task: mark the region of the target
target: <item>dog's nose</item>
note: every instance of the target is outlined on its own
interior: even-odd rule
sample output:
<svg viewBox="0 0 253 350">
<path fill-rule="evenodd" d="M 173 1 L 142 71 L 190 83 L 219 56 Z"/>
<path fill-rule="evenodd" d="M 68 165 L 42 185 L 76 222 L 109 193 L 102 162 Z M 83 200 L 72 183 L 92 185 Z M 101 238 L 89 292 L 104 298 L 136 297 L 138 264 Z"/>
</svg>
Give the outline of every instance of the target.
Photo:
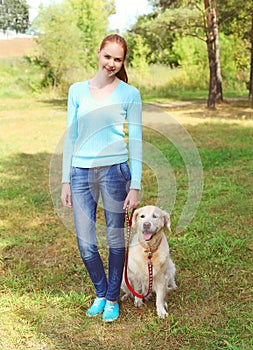
<svg viewBox="0 0 253 350">
<path fill-rule="evenodd" d="M 143 225 L 144 229 L 149 229 L 151 227 L 151 223 L 149 222 L 144 222 Z"/>
</svg>

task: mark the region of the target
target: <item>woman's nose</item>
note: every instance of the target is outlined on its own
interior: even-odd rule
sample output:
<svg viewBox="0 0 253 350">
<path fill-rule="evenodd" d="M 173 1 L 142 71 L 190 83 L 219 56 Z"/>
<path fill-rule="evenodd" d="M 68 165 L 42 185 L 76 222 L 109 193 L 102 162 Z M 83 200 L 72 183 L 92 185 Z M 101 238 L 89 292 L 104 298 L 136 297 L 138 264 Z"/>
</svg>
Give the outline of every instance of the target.
<svg viewBox="0 0 253 350">
<path fill-rule="evenodd" d="M 109 61 L 109 65 L 112 66 L 114 66 L 114 59 L 112 57 Z"/>
</svg>

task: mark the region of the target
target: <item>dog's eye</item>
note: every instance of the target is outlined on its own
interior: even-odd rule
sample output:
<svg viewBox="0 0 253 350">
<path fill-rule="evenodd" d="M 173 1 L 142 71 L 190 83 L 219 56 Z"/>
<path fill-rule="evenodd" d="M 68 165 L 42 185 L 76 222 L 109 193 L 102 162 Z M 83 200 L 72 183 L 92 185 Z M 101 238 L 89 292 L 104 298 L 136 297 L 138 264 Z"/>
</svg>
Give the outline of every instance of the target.
<svg viewBox="0 0 253 350">
<path fill-rule="evenodd" d="M 155 214 L 151 215 L 154 217 L 152 218 L 156 218 L 159 217 Z"/>
<path fill-rule="evenodd" d="M 145 215 L 143 214 L 139 217 L 144 218 L 145 218 Z"/>
</svg>

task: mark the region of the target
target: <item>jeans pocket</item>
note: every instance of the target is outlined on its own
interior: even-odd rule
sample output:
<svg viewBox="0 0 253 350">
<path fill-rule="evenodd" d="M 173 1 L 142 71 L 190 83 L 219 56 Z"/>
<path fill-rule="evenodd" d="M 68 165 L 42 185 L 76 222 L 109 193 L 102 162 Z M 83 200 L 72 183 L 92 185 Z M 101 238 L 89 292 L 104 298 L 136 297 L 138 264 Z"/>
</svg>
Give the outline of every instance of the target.
<svg viewBox="0 0 253 350">
<path fill-rule="evenodd" d="M 75 178 L 81 175 L 78 174 L 78 168 L 74 167 L 72 167 L 71 172 L 71 178 Z"/>
<path fill-rule="evenodd" d="M 122 178 L 127 182 L 131 180 L 131 175 L 129 167 L 127 162 L 123 162 L 125 163 L 120 163 L 118 166 L 119 172 Z"/>
<path fill-rule="evenodd" d="M 71 172 L 71 179 L 77 179 L 84 178 L 85 175 L 86 177 L 86 169 L 84 168 L 72 167 Z"/>
</svg>

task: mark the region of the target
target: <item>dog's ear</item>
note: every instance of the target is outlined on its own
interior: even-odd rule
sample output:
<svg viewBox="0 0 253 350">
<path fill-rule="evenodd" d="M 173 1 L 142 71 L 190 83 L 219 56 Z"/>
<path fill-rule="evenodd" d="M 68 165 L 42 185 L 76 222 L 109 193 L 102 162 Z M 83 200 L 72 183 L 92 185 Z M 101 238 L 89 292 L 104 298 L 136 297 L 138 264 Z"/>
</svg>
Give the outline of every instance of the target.
<svg viewBox="0 0 253 350">
<path fill-rule="evenodd" d="M 170 216 L 168 212 L 164 211 L 163 210 L 164 220 L 164 227 L 165 227 L 167 228 L 170 233 L 171 231 L 171 229 L 170 222 L 171 224 L 170 220 Z"/>
<path fill-rule="evenodd" d="M 132 227 L 136 227 L 137 220 L 138 216 L 138 211 L 139 213 L 138 209 L 136 209 L 133 214 L 132 221 Z"/>
</svg>

